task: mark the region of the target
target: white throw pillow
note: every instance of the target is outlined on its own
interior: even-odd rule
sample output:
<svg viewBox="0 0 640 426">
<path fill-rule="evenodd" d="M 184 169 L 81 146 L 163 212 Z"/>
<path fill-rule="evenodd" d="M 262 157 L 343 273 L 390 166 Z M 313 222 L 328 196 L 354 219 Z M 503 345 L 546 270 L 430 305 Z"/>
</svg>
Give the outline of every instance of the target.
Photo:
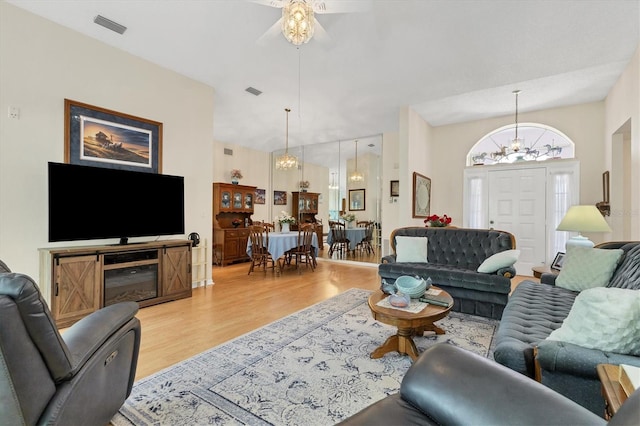
<svg viewBox="0 0 640 426">
<path fill-rule="evenodd" d="M 477 272 L 484 273 L 493 273 L 497 271 L 502 268 L 510 267 L 516 263 L 518 259 L 520 254 L 520 250 L 513 249 L 509 250 L 506 250 L 495 254 L 484 260 L 480 266 L 478 267 Z"/>
<path fill-rule="evenodd" d="M 596 287 L 605 287 L 609 282 L 612 275 L 616 268 L 621 257 L 624 252 L 620 249 L 602 249 L 579 247 L 572 247 L 567 250 L 562 269 L 556 279 L 555 284 L 559 287 L 574 291 L 580 291 Z"/>
<path fill-rule="evenodd" d="M 427 251 L 428 241 L 427 237 L 395 236 L 396 262 L 416 262 L 427 263 Z"/>
<path fill-rule="evenodd" d="M 623 354 L 640 356 L 640 291 L 627 289 L 599 287 L 582 291 L 576 298 L 570 312 L 560 328 L 553 331 L 546 340 L 562 341 L 588 348 Z"/>
</svg>

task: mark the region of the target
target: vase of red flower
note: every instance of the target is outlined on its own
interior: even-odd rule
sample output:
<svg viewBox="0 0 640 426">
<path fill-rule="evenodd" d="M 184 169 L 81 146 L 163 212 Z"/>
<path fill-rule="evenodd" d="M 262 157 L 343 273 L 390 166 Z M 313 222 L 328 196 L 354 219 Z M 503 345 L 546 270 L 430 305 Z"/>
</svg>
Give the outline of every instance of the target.
<svg viewBox="0 0 640 426">
<path fill-rule="evenodd" d="M 432 215 L 428 217 L 424 220 L 425 226 L 434 227 L 445 227 L 449 226 L 452 220 L 452 219 L 445 214 L 441 217 L 437 215 Z"/>
</svg>

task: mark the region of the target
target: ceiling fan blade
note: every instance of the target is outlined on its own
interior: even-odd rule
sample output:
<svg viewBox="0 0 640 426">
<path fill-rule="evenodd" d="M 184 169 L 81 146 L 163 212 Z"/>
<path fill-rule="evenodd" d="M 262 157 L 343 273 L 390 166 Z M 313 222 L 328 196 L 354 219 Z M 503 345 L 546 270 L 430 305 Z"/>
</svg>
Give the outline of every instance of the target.
<svg viewBox="0 0 640 426">
<path fill-rule="evenodd" d="M 287 2 L 289 0 L 247 0 L 247 1 L 258 4 L 266 6 L 278 8 L 282 8 Z"/>
<path fill-rule="evenodd" d="M 273 38 L 277 35 L 281 33 L 282 22 L 282 18 L 280 18 L 266 31 L 257 39 L 256 43 L 259 44 L 263 44 L 267 42 L 268 40 Z"/>
<path fill-rule="evenodd" d="M 315 1 L 313 4 L 314 12 L 320 14 L 345 13 L 366 12 L 371 10 L 371 0 L 325 0 L 323 1 Z"/>
</svg>

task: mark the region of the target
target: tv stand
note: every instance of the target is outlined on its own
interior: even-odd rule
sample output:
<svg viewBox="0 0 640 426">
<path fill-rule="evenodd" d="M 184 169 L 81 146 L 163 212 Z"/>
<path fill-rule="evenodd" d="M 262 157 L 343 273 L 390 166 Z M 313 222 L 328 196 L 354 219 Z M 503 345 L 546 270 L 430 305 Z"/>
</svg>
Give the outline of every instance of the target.
<svg viewBox="0 0 640 426">
<path fill-rule="evenodd" d="M 39 287 L 59 328 L 68 327 L 85 316 L 107 305 L 123 300 L 132 300 L 144 307 L 191 296 L 192 284 L 191 276 L 192 248 L 192 240 L 167 240 L 123 245 L 114 245 L 56 248 L 40 248 L 40 274 Z M 139 275 L 140 279 L 127 279 L 128 271 L 133 275 Z M 105 289 L 105 281 L 111 281 L 114 285 Z M 126 289 L 122 292 L 118 287 Z"/>
</svg>

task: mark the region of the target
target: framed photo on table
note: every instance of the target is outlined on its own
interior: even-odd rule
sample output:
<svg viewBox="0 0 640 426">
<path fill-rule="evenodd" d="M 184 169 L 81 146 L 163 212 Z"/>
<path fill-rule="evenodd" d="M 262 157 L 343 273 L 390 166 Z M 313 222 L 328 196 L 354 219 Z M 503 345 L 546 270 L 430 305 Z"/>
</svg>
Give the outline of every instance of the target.
<svg viewBox="0 0 640 426">
<path fill-rule="evenodd" d="M 560 271 L 562 268 L 564 260 L 565 255 L 566 254 L 562 252 L 558 252 L 555 257 L 550 267 L 552 269 Z"/>
<path fill-rule="evenodd" d="M 412 218 L 427 218 L 430 214 L 430 203 L 431 183 L 431 179 L 414 171 L 413 176 L 412 213 Z"/>
<path fill-rule="evenodd" d="M 162 173 L 162 123 L 70 100 L 65 98 L 65 162 L 73 164 L 154 173 Z"/>
<path fill-rule="evenodd" d="M 356 189 L 354 190 L 349 190 L 349 211 L 361 211 L 365 210 L 365 189 Z"/>
</svg>

